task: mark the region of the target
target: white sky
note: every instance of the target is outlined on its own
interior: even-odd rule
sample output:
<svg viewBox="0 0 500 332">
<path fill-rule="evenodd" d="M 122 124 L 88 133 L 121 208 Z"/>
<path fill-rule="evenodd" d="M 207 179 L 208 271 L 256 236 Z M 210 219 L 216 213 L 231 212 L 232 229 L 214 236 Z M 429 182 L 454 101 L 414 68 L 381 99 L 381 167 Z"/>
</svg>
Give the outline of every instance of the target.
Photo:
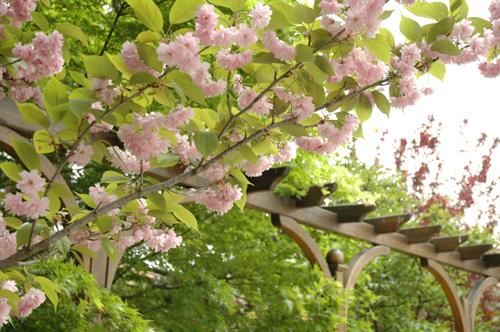
<svg viewBox="0 0 500 332">
<path fill-rule="evenodd" d="M 372 117 L 364 126 L 364 139 L 357 141 L 358 153 L 361 159 L 369 163 L 373 161 L 376 146 L 380 140 L 380 133 L 385 129 L 389 129 L 389 142 L 402 137 L 412 137 L 430 113 L 433 114 L 436 120 L 443 123 L 442 135 L 440 139 L 445 149 L 439 152 L 442 160 L 447 161 L 446 172 L 451 175 L 462 170 L 464 165 L 459 161 L 464 157 L 472 157 L 478 161 L 481 156 L 471 146 L 467 146 L 467 137 L 475 141 L 481 132 L 487 133 L 492 138 L 500 136 L 500 78 L 494 79 L 486 79 L 478 72 L 477 63 L 463 66 L 447 66 L 446 80 L 442 82 L 426 75 L 418 79 L 419 87 L 432 87 L 434 91 L 432 95 L 423 97 L 414 107 L 409 107 L 404 111 L 392 110 L 389 118 L 376 110 L 374 110 Z M 482 0 L 480 1 L 469 1 L 469 16 L 488 18 L 489 14 L 487 8 L 490 1 Z M 386 25 L 393 33 L 398 41 L 403 39 L 399 31 L 400 14 L 394 12 Z M 392 154 L 394 150 L 391 145 L 382 150 L 382 165 L 393 166 Z M 498 153 L 493 160 L 489 175 L 500 180 L 500 156 Z M 465 117 L 469 120 L 466 135 L 460 134 L 458 128 Z M 471 215 L 466 222 L 476 222 Z M 404 16 L 412 16 L 407 11 Z M 500 188 L 496 188 L 498 193 Z"/>
</svg>

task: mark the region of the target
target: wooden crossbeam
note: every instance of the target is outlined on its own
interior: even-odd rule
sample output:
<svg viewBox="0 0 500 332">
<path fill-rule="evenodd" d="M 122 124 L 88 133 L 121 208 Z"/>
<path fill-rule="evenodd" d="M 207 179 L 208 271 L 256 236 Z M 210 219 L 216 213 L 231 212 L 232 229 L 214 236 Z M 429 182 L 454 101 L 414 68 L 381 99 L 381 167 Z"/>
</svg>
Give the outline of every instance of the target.
<svg viewBox="0 0 500 332">
<path fill-rule="evenodd" d="M 374 226 L 375 233 L 380 234 L 391 233 L 399 231 L 400 226 L 410 220 L 413 214 L 402 214 L 400 215 L 394 215 L 375 218 L 365 219 L 363 221 Z"/>
<path fill-rule="evenodd" d="M 375 206 L 371 205 L 357 204 L 352 205 L 341 205 L 322 207 L 322 208 L 337 214 L 337 218 L 338 222 L 358 222 L 362 221 L 367 214 L 375 209 Z"/>
<path fill-rule="evenodd" d="M 287 216 L 304 225 L 375 244 L 383 245 L 400 252 L 410 255 L 434 260 L 440 263 L 473 273 L 500 278 L 500 267 L 486 267 L 483 261 L 479 259 L 462 261 L 458 251 L 438 253 L 434 250 L 434 245 L 430 243 L 426 243 L 408 244 L 406 236 L 400 233 L 376 234 L 372 225 L 363 222 L 359 223 L 342 223 L 338 222 L 336 214 L 319 207 L 301 208 L 301 209 L 289 204 L 285 204 L 282 200 L 269 191 L 248 193 L 247 202 L 248 207 L 271 213 Z"/>
<path fill-rule="evenodd" d="M 407 237 L 407 240 L 409 244 L 428 242 L 430 238 L 440 233 L 442 226 L 440 225 L 431 225 L 429 226 L 424 226 L 412 228 L 402 229 L 399 232 Z"/>
<path fill-rule="evenodd" d="M 473 245 L 460 247 L 456 250 L 460 253 L 461 260 L 469 260 L 480 259 L 483 254 L 494 247 L 490 244 L 480 244 L 478 245 Z"/>
<path fill-rule="evenodd" d="M 459 235 L 461 236 L 441 237 L 437 237 L 430 240 L 431 243 L 434 244 L 436 252 L 447 252 L 454 251 L 463 243 L 468 240 L 468 235 Z"/>
<path fill-rule="evenodd" d="M 494 253 L 492 254 L 485 254 L 482 258 L 482 259 L 487 267 L 500 267 L 500 253 Z"/>
</svg>

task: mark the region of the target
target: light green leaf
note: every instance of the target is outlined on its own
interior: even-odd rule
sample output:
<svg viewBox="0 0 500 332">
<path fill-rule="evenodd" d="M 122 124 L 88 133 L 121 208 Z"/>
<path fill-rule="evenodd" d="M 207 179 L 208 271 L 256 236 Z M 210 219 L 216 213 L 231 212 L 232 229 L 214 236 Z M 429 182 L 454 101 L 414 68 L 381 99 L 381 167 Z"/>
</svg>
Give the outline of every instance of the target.
<svg viewBox="0 0 500 332">
<path fill-rule="evenodd" d="M 105 238 L 104 238 L 101 240 L 103 248 L 106 254 L 112 261 L 117 262 L 118 260 L 118 254 L 115 247 L 113 245 L 109 239 Z"/>
<path fill-rule="evenodd" d="M 432 62 L 430 69 L 429 68 L 429 73 L 435 77 L 441 80 L 444 80 L 446 73 L 446 67 L 444 63 L 440 60 L 439 60 Z"/>
<path fill-rule="evenodd" d="M 469 12 L 469 8 L 466 0 L 451 0 L 449 1 L 450 5 L 450 11 L 453 17 L 458 21 L 467 18 Z"/>
<path fill-rule="evenodd" d="M 24 121 L 27 123 L 39 125 L 46 128 L 49 126 L 49 120 L 42 110 L 39 109 L 35 104 L 27 103 L 16 103 L 18 109 Z"/>
<path fill-rule="evenodd" d="M 326 74 L 331 75 L 333 75 L 333 70 L 330 63 L 325 57 L 320 55 L 316 55 L 314 60 L 314 64 L 323 72 Z"/>
<path fill-rule="evenodd" d="M 176 0 L 170 10 L 169 14 L 169 18 L 170 24 L 177 24 L 182 23 L 194 18 L 197 10 L 204 2 L 203 0 Z"/>
<path fill-rule="evenodd" d="M 95 258 L 97 255 L 98 254 L 87 247 L 84 246 L 79 244 L 76 244 L 72 246 L 71 249 L 78 252 L 84 256 L 90 257 L 91 258 Z"/>
<path fill-rule="evenodd" d="M 366 96 L 362 95 L 360 95 L 358 99 L 358 101 L 355 108 L 356 112 L 357 115 L 361 122 L 364 122 L 370 118 L 372 113 L 372 106 L 369 100 Z"/>
<path fill-rule="evenodd" d="M 402 16 L 401 17 L 400 26 L 400 30 L 403 35 L 409 40 L 415 42 L 420 42 L 422 38 L 422 29 L 418 23 L 412 19 Z"/>
<path fill-rule="evenodd" d="M 26 245 L 27 245 L 31 231 L 32 225 L 31 223 L 25 223 L 21 225 L 21 227 L 17 230 L 16 235 L 16 237 L 17 247 L 20 248 Z"/>
<path fill-rule="evenodd" d="M 428 42 L 432 42 L 436 40 L 438 36 L 442 35 L 446 35 L 450 33 L 453 29 L 454 23 L 454 19 L 449 17 L 446 17 L 431 26 L 427 36 L 427 40 Z"/>
<path fill-rule="evenodd" d="M 433 43 L 431 47 L 431 50 L 439 53 L 449 55 L 453 55 L 455 56 L 460 54 L 461 50 L 454 44 L 451 41 L 443 39 L 444 40 L 439 40 Z"/>
<path fill-rule="evenodd" d="M 363 39 L 363 43 L 373 55 L 374 55 L 380 60 L 386 63 L 390 63 L 391 53 L 391 48 L 388 44 L 386 38 L 381 34 L 376 34 L 375 38 L 369 39 Z"/>
<path fill-rule="evenodd" d="M 182 100 L 182 95 L 187 96 L 194 101 L 202 105 L 206 105 L 205 97 L 201 88 L 197 86 L 187 74 L 182 73 L 178 71 L 173 71 L 166 76 L 166 80 L 171 80 L 173 84 L 172 84 L 181 97 Z"/>
<path fill-rule="evenodd" d="M 385 114 L 389 114 L 390 112 L 390 103 L 387 98 L 384 94 L 378 91 L 373 91 L 372 93 L 375 103 L 380 111 Z"/>
<path fill-rule="evenodd" d="M 65 37 L 69 37 L 80 41 L 84 46 L 88 47 L 88 39 L 87 37 L 80 27 L 77 26 L 68 22 L 65 22 L 61 23 L 56 26 L 56 30 L 57 30 L 62 33 Z"/>
<path fill-rule="evenodd" d="M 23 222 L 19 219 L 15 217 L 3 217 L 6 225 L 16 230 L 17 230 L 22 226 Z"/>
<path fill-rule="evenodd" d="M 217 6 L 225 7 L 230 9 L 234 12 L 238 11 L 242 9 L 244 4 L 245 4 L 245 0 L 209 0 L 209 2 Z"/>
<path fill-rule="evenodd" d="M 110 79 L 114 81 L 117 81 L 119 77 L 119 73 L 114 66 L 110 61 L 107 56 L 90 56 L 82 55 L 83 60 L 85 68 L 87 72 L 90 77 L 105 79 Z"/>
<path fill-rule="evenodd" d="M 121 173 L 114 171 L 105 171 L 102 177 L 101 181 L 104 183 L 124 183 L 128 182 L 128 178 L 124 175 Z"/>
<path fill-rule="evenodd" d="M 50 26 L 50 25 L 46 18 L 42 13 L 38 12 L 34 12 L 32 13 L 33 21 L 42 31 L 46 31 L 49 30 Z"/>
<path fill-rule="evenodd" d="M 22 179 L 19 175 L 19 173 L 23 170 L 21 166 L 13 162 L 4 162 L 0 164 L 0 168 L 5 175 L 10 179 L 17 182 L 18 181 Z"/>
<path fill-rule="evenodd" d="M 53 107 L 63 104 L 68 103 L 68 92 L 66 86 L 62 83 L 56 78 L 52 77 L 45 86 L 43 90 L 43 98 L 46 106 Z"/>
<path fill-rule="evenodd" d="M 295 60 L 299 62 L 313 62 L 314 60 L 314 50 L 309 46 L 302 44 L 300 44 L 296 46 L 296 53 Z"/>
<path fill-rule="evenodd" d="M 187 209 L 183 206 L 179 204 L 169 204 L 168 207 L 170 211 L 174 214 L 176 218 L 189 227 L 193 229 L 198 230 L 196 217 Z"/>
<path fill-rule="evenodd" d="M 48 132 L 49 131 L 43 130 L 39 130 L 34 133 L 33 138 L 33 142 L 36 152 L 41 154 L 50 153 L 54 151 L 55 151 L 53 143 L 53 139 Z"/>
<path fill-rule="evenodd" d="M 448 8 L 444 3 L 440 2 L 429 2 L 421 0 L 417 0 L 413 5 L 409 6 L 405 6 L 408 11 L 417 16 L 431 19 L 440 20 L 448 16 Z"/>
<path fill-rule="evenodd" d="M 164 154 L 152 160 L 151 165 L 154 168 L 158 167 L 165 168 L 172 167 L 178 164 L 179 160 L 179 157 L 173 154 L 167 153 L 169 154 Z"/>
<path fill-rule="evenodd" d="M 30 170 L 35 170 L 33 169 L 41 170 L 41 162 L 39 157 L 35 149 L 31 144 L 24 140 L 18 139 L 12 139 L 12 145 L 17 155 L 23 164 Z"/>
<path fill-rule="evenodd" d="M 158 78 L 148 73 L 144 72 L 139 72 L 141 73 L 136 73 L 132 75 L 129 81 L 129 83 L 133 85 L 140 84 L 146 84 L 153 83 L 158 81 Z"/>
<path fill-rule="evenodd" d="M 140 33 L 139 34 L 136 38 L 137 41 L 141 43 L 156 42 L 160 41 L 161 37 L 161 36 L 159 33 L 151 31 L 144 31 Z"/>
<path fill-rule="evenodd" d="M 34 279 L 40 286 L 49 299 L 52 303 L 55 309 L 57 307 L 58 301 L 58 297 L 57 293 L 58 291 L 58 287 L 55 283 L 48 279 L 44 277 L 40 276 L 35 276 Z"/>
<path fill-rule="evenodd" d="M 127 3 L 133 8 L 135 16 L 145 25 L 152 30 L 156 32 L 162 32 L 164 23 L 162 14 L 160 10 L 153 0 L 127 0 Z"/>
<path fill-rule="evenodd" d="M 215 151 L 218 145 L 218 138 L 216 133 L 208 131 L 198 131 L 194 137 L 194 142 L 198 150 L 204 157 L 208 157 L 211 153 Z"/>
</svg>

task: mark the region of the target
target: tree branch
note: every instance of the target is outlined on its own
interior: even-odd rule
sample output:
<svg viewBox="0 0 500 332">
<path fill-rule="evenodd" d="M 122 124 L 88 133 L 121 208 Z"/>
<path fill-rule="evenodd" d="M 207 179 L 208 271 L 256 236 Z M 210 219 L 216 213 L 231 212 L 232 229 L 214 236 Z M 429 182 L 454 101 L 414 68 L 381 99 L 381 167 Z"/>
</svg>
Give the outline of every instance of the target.
<svg viewBox="0 0 500 332">
<path fill-rule="evenodd" d="M 72 230 L 85 225 L 94 220 L 98 217 L 118 208 L 122 207 L 131 201 L 151 194 L 160 191 L 167 190 L 189 178 L 194 176 L 205 170 L 218 161 L 236 150 L 241 146 L 253 141 L 265 135 L 271 131 L 292 122 L 297 119 L 291 117 L 263 128 L 227 149 L 198 167 L 185 172 L 167 180 L 127 195 L 107 205 L 102 206 L 92 211 L 84 217 L 75 221 L 63 229 L 53 234 L 29 248 L 28 247 L 5 259 L 0 262 L 0 269 L 6 269 L 18 265 L 19 262 L 31 257 L 40 252 L 50 247 L 51 244 L 70 234 Z"/>
</svg>

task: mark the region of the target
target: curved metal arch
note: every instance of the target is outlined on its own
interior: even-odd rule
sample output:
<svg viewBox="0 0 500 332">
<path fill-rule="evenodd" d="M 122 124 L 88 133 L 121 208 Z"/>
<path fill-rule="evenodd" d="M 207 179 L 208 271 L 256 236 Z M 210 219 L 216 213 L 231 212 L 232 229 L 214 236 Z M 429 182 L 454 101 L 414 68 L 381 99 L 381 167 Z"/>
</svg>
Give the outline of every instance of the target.
<svg viewBox="0 0 500 332">
<path fill-rule="evenodd" d="M 483 277 L 482 279 L 478 280 L 470 290 L 466 301 L 464 302 L 467 304 L 468 318 L 469 318 L 471 331 L 474 331 L 476 313 L 479 305 L 479 301 L 481 300 L 482 296 L 487 289 L 492 286 L 496 285 L 497 279 L 493 277 Z"/>
<path fill-rule="evenodd" d="M 440 285 L 444 292 L 447 298 L 449 304 L 452 310 L 455 326 L 456 331 L 461 332 L 470 332 L 471 325 L 468 317 L 461 300 L 456 290 L 456 288 L 453 282 L 449 277 L 447 273 L 441 265 L 435 261 L 421 258 L 421 265 L 426 269 L 431 272 Z"/>
<path fill-rule="evenodd" d="M 359 276 L 364 268 L 374 260 L 378 257 L 388 255 L 390 252 L 390 248 L 383 246 L 375 246 L 361 252 L 352 259 L 348 267 L 344 273 L 344 278 L 343 283 L 345 289 L 353 289 Z"/>
<path fill-rule="evenodd" d="M 309 234 L 294 220 L 288 217 L 276 215 L 272 215 L 272 220 L 274 225 L 285 232 L 289 236 L 296 242 L 312 265 L 317 265 L 324 274 L 328 277 L 332 277 L 329 267 L 318 246 Z"/>
</svg>

